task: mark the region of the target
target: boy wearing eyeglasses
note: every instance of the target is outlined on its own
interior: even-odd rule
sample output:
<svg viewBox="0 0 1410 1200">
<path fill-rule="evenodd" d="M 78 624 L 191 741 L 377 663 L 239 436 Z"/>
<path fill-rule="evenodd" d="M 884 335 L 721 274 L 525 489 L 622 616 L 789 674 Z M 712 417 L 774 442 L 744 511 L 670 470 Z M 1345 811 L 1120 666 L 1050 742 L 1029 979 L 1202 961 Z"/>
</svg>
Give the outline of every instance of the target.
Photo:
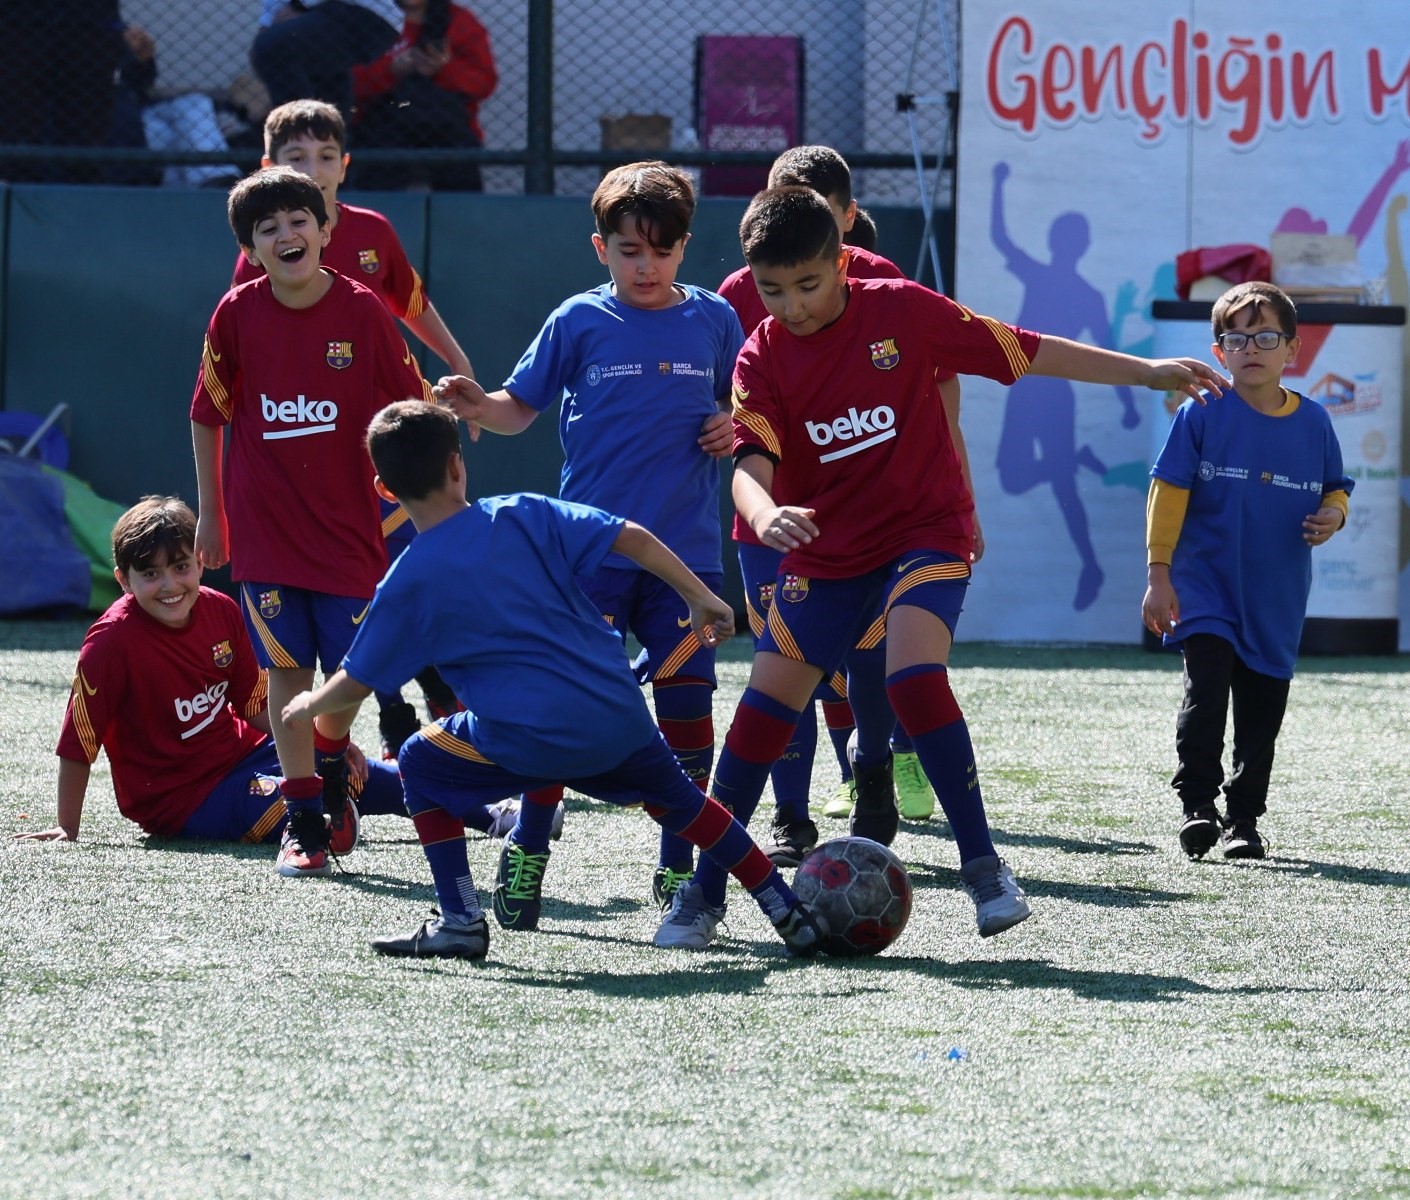
<svg viewBox="0 0 1410 1200">
<path fill-rule="evenodd" d="M 1281 375 L 1299 352 L 1296 306 L 1284 292 L 1269 283 L 1250 281 L 1227 290 L 1212 306 L 1213 352 L 1234 381 L 1234 393 L 1207 407 L 1188 400 L 1180 407 L 1152 471 L 1147 510 L 1148 582 L 1142 605 L 1143 623 L 1184 655 L 1184 696 L 1177 720 L 1175 789 L 1184 807 L 1178 838 L 1186 856 L 1199 860 L 1220 841 L 1227 859 L 1263 859 L 1267 851 L 1256 824 L 1264 812 L 1277 735 L 1283 719 L 1311 584 L 1311 553 L 1345 524 L 1353 481 L 1346 476 L 1332 420 L 1321 404 L 1282 386 Z M 1230 695 L 1233 699 L 1232 773 L 1225 783 L 1221 762 Z M 1222 815 L 1216 803 L 1222 783 L 1226 806 Z"/>
</svg>

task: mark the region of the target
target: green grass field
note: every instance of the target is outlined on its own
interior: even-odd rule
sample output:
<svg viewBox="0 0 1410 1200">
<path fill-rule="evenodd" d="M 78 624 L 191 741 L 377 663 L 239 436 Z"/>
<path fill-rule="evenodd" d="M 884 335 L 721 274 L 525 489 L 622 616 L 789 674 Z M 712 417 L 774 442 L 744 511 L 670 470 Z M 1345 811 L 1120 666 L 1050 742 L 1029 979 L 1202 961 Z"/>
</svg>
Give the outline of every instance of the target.
<svg viewBox="0 0 1410 1200">
<path fill-rule="evenodd" d="M 331 880 L 278 880 L 271 849 L 151 840 L 116 815 L 105 765 L 95 770 L 81 844 L 0 846 L 4 902 L 0 930 L 0 1195 L 7 1197 L 919 1197 L 1410 1196 L 1410 677 L 1407 660 L 1307 660 L 1293 688 L 1266 822 L 1273 857 L 1264 864 L 1187 863 L 1176 847 L 1172 766 L 1179 661 L 1134 650 L 959 647 L 955 686 L 969 718 L 995 838 L 1034 902 L 1034 919 L 995 940 L 978 939 L 943 823 L 906 826 L 896 843 L 917 888 L 912 924 L 886 955 L 866 961 L 790 961 L 747 895 L 732 894 L 727 935 L 704 953 L 655 951 L 649 888 L 655 829 L 644 815 L 575 802 L 550 866 L 542 931 L 493 935 L 487 964 L 382 960 L 365 949 L 368 936 L 412 926 L 432 901 L 428 872 L 407 822 L 374 818 L 345 875 Z M 82 626 L 0 624 L 0 774 L 8 830 L 52 824 L 55 740 Z M 715 715 L 722 735 L 747 669 L 736 644 L 724 669 Z M 495 846 L 477 840 L 470 857 L 482 889 L 493 882 Z M 830 758 L 814 777 L 819 799 L 836 779 Z"/>
</svg>

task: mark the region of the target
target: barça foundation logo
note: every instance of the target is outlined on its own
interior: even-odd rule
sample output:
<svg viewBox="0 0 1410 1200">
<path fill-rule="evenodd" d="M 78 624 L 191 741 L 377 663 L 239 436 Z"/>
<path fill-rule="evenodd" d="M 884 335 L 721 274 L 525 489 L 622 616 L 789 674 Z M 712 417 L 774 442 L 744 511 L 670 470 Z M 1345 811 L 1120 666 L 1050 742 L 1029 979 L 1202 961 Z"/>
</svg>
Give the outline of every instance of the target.
<svg viewBox="0 0 1410 1200">
<path fill-rule="evenodd" d="M 369 274 L 374 274 L 380 269 L 380 263 L 376 249 L 364 249 L 358 251 L 358 263 L 361 270 Z"/>
<path fill-rule="evenodd" d="M 895 367 L 899 362 L 900 355 L 894 339 L 889 338 L 868 344 L 872 365 L 881 370 L 889 370 Z"/>
<path fill-rule="evenodd" d="M 272 619 L 278 616 L 282 608 L 282 603 L 279 591 L 275 588 L 269 591 L 260 593 L 258 599 L 258 609 L 261 616 L 267 619 Z"/>
<path fill-rule="evenodd" d="M 212 646 L 212 656 L 215 666 L 222 669 L 228 667 L 233 661 L 233 651 L 229 640 L 224 640 Z"/>
<path fill-rule="evenodd" d="M 326 360 L 329 366 L 335 369 L 341 370 L 353 365 L 353 343 L 349 341 L 329 341 L 327 345 Z"/>
<path fill-rule="evenodd" d="M 806 599 L 809 593 L 809 579 L 795 574 L 784 574 L 783 585 L 779 593 L 783 601 L 793 603 L 800 602 Z"/>
</svg>

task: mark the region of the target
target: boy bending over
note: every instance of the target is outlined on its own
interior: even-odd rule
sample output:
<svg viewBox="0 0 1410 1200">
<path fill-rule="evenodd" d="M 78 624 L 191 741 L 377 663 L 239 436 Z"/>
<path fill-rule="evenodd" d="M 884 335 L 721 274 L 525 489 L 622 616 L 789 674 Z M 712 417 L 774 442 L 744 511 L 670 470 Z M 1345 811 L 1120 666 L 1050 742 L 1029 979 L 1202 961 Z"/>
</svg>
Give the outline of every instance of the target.
<svg viewBox="0 0 1410 1200">
<path fill-rule="evenodd" d="M 484 958 L 489 932 L 468 866 L 464 835 L 466 817 L 507 796 L 561 781 L 610 803 L 643 805 L 656 822 L 692 843 L 750 891 L 793 953 L 812 954 L 824 933 L 745 830 L 693 784 L 660 736 L 621 650 L 621 641 L 573 579 L 591 573 L 610 552 L 623 555 L 677 590 L 700 640 L 712 647 L 733 632 L 732 611 L 646 529 L 597 509 L 522 493 L 468 503 L 457 421 L 449 412 L 421 402 L 401 402 L 380 412 L 367 432 L 367 444 L 383 494 L 401 500 L 419 533 L 385 577 L 340 670 L 316 691 L 299 693 L 283 710 L 284 723 L 298 729 L 314 716 L 352 711 L 373 689 L 400 685 L 429 660 L 440 669 L 469 710 L 442 719 L 406 742 L 400 762 L 410 811 L 431 870 L 440 909 L 411 934 L 372 942 L 381 954 Z M 502 925 L 536 928 L 540 909 L 542 868 L 525 880 L 507 845 L 501 855 L 494 905 Z"/>
</svg>

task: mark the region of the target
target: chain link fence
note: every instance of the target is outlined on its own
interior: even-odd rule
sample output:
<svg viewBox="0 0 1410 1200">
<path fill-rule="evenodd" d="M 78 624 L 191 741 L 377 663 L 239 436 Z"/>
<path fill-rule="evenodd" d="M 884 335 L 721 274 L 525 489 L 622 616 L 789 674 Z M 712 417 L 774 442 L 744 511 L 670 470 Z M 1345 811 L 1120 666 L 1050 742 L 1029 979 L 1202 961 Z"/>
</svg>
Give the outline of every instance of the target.
<svg viewBox="0 0 1410 1200">
<path fill-rule="evenodd" d="M 942 208 L 949 198 L 960 43 L 956 0 L 714 0 L 701 6 L 670 0 L 478 0 L 462 5 L 436 0 L 328 0 L 306 7 L 267 0 L 0 0 L 13 53 L 0 80 L 0 177 L 8 180 L 179 186 L 225 186 L 260 158 L 262 121 L 271 103 L 311 93 L 338 104 L 349 118 L 354 186 L 586 194 L 611 163 L 660 156 L 695 170 L 704 195 L 749 195 L 760 186 L 772 155 L 790 145 L 819 141 L 837 148 L 854 167 L 857 195 L 867 204 L 912 204 L 928 192 Z"/>
</svg>

